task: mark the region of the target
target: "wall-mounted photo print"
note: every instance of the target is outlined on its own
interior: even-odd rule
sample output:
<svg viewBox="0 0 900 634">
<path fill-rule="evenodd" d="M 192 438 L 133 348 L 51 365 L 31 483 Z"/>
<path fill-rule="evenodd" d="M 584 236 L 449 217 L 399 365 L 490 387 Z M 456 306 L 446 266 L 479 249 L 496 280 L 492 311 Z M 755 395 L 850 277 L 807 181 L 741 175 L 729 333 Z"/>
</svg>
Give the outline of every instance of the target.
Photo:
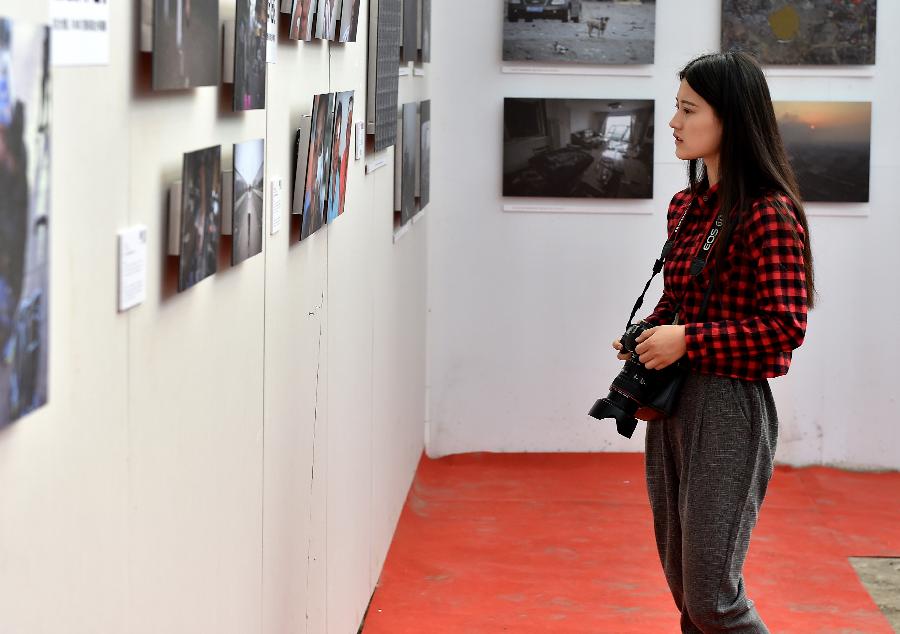
<svg viewBox="0 0 900 634">
<path fill-rule="evenodd" d="M 403 103 L 401 115 L 401 124 L 402 128 L 401 139 L 402 144 L 401 169 L 401 195 L 400 215 L 401 225 L 405 224 L 411 220 L 416 213 L 416 184 L 417 154 L 419 142 L 418 135 L 418 103 Z"/>
<path fill-rule="evenodd" d="M 342 6 L 341 17 L 339 23 L 339 42 L 354 42 L 357 40 L 359 16 L 360 4 L 360 0 L 342 0 Z"/>
<path fill-rule="evenodd" d="M 315 95 L 312 113 L 310 145 L 308 156 L 300 240 L 305 239 L 323 225 L 326 208 L 329 175 L 331 163 L 331 152 L 334 127 L 334 108 L 335 94 Z"/>
<path fill-rule="evenodd" d="M 317 0 L 293 0 L 289 33 L 290 39 L 305 41 L 312 41 L 314 33 L 313 28 L 317 5 Z"/>
<path fill-rule="evenodd" d="M 432 0 L 422 0 L 421 15 L 421 32 L 420 53 L 419 57 L 421 62 L 426 63 L 431 63 L 431 16 L 432 8 L 431 6 Z"/>
<path fill-rule="evenodd" d="M 221 158 L 221 146 L 216 146 L 184 154 L 182 187 L 181 250 L 179 262 L 179 291 L 184 291 L 216 272 L 221 229 L 222 181 Z"/>
<path fill-rule="evenodd" d="M 644 0 L 640 2 L 605 2 L 581 0 L 502 0 L 504 4 L 503 41 L 503 60 L 563 64 L 569 63 L 608 65 L 652 64 L 654 60 L 656 0 Z"/>
<path fill-rule="evenodd" d="M 343 213 L 345 200 L 350 151 L 350 143 L 352 134 L 354 91 L 337 93 L 335 101 L 334 128 L 331 155 L 331 161 L 327 205 L 327 222 L 331 222 Z"/>
<path fill-rule="evenodd" d="M 51 144 L 50 32 L 46 27 L 0 18 L 0 427 L 12 422 L 47 403 L 49 271 L 49 226 L 50 222 Z"/>
<path fill-rule="evenodd" d="M 418 13 L 420 0 L 403 0 L 402 25 L 402 39 L 401 62 L 408 62 L 416 60 L 418 49 L 418 37 L 419 17 Z"/>
<path fill-rule="evenodd" d="M 395 145 L 397 134 L 397 121 L 399 78 L 398 71 L 401 40 L 401 0 L 370 0 L 370 38 L 369 69 L 367 85 L 367 124 L 374 125 L 374 151 L 378 152 Z"/>
<path fill-rule="evenodd" d="M 265 108 L 266 66 L 266 45 L 268 17 L 267 0 L 237 0 L 237 9 L 235 27 L 234 105 L 234 111 L 241 111 Z"/>
<path fill-rule="evenodd" d="M 723 51 L 742 50 L 754 54 L 764 65 L 870 65 L 875 63 L 876 0 L 722 0 L 721 47 Z"/>
<path fill-rule="evenodd" d="M 219 82 L 219 62 L 221 55 L 219 44 L 219 0 L 155 0 L 153 22 L 153 55 L 152 70 L 154 90 L 170 90 L 215 85 Z"/>
<path fill-rule="evenodd" d="M 503 196 L 594 198 L 653 198 L 654 101 L 649 100 L 538 99 L 506 98 L 504 105 Z"/>
<path fill-rule="evenodd" d="M 773 103 L 783 142 L 790 162 L 796 174 L 802 200 L 812 202 L 869 202 L 869 190 L 871 122 L 871 102 L 825 102 L 777 101 Z"/>
<path fill-rule="evenodd" d="M 431 126 L 430 100 L 425 100 L 419 105 L 420 115 L 420 140 L 419 144 L 420 148 L 419 161 L 419 208 L 424 209 L 430 202 L 430 131 Z"/>
<path fill-rule="evenodd" d="M 265 148 L 263 138 L 234 145 L 232 236 L 232 264 L 235 265 L 250 257 L 262 252 L 264 191 L 264 162 Z"/>
<path fill-rule="evenodd" d="M 334 40 L 336 33 L 336 25 L 339 14 L 339 0 L 318 0 L 318 12 L 316 17 L 315 32 L 315 37 L 319 39 L 328 40 Z"/>
</svg>

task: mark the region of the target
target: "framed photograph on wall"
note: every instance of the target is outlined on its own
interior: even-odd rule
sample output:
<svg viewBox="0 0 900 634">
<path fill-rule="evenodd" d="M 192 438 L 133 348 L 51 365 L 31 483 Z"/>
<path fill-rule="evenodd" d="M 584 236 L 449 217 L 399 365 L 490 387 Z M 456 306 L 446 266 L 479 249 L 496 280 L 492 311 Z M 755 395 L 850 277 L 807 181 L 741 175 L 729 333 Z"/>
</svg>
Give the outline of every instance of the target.
<svg viewBox="0 0 900 634">
<path fill-rule="evenodd" d="M 535 98 L 506 98 L 504 106 L 503 196 L 579 198 L 653 198 L 653 148 L 654 100 L 551 99 Z"/>
<path fill-rule="evenodd" d="M 234 145 L 234 155 L 232 217 L 232 266 L 262 252 L 265 162 L 265 143 L 263 139 L 256 139 Z"/>
<path fill-rule="evenodd" d="M 48 396 L 49 304 L 49 241 L 51 185 L 51 85 L 49 52 L 51 35 L 47 27 L 0 17 L 0 328 L 0 428 L 45 405 Z"/>
<path fill-rule="evenodd" d="M 650 64 L 654 63 L 656 0 L 645 0 L 641 2 L 600 2 L 583 0 L 500 0 L 503 4 L 503 60 L 557 64 L 629 65 Z"/>
<path fill-rule="evenodd" d="M 419 208 L 423 209 L 430 203 L 430 157 L 431 101 L 427 100 L 420 102 L 419 111 L 420 128 L 419 135 L 419 180 L 418 194 L 419 200 Z"/>
<path fill-rule="evenodd" d="M 360 8 L 360 0 L 343 0 L 342 9 L 339 24 L 339 42 L 353 42 L 357 41 L 358 28 Z"/>
<path fill-rule="evenodd" d="M 266 44 L 268 20 L 268 0 L 237 0 L 235 28 L 234 96 L 233 105 L 234 111 L 265 109 L 266 83 Z"/>
<path fill-rule="evenodd" d="M 313 28 L 317 7 L 317 0 L 293 0 L 291 15 L 291 21 L 289 29 L 289 38 L 302 41 L 312 41 L 314 34 Z"/>
<path fill-rule="evenodd" d="M 352 135 L 354 91 L 336 93 L 335 104 L 334 124 L 327 206 L 327 222 L 331 222 L 344 212 L 344 207 L 350 152 L 350 144 Z"/>
<path fill-rule="evenodd" d="M 810 202 L 869 202 L 871 125 L 871 102 L 779 101 L 775 101 L 773 105 L 786 152 L 797 177 L 802 200 Z"/>
<path fill-rule="evenodd" d="M 399 78 L 398 71 L 401 40 L 401 0 L 369 0 L 370 19 L 366 117 L 367 133 L 374 135 L 373 149 L 377 152 L 392 146 L 396 143 Z"/>
<path fill-rule="evenodd" d="M 722 0 L 721 46 L 723 51 L 742 50 L 751 53 L 765 65 L 875 65 L 876 0 L 837 1 L 833 0 Z"/>
<path fill-rule="evenodd" d="M 217 271 L 218 254 L 221 231 L 222 181 L 221 158 L 221 146 L 215 146 L 185 154 L 183 159 L 179 270 L 179 291 L 186 290 Z"/>
<path fill-rule="evenodd" d="M 301 227 L 301 241 L 314 233 L 324 224 L 331 162 L 332 141 L 334 129 L 334 107 L 335 97 L 334 93 L 315 95 L 311 118 L 311 130 L 304 192 L 304 202 Z"/>
<path fill-rule="evenodd" d="M 219 0 L 154 0 L 152 82 L 153 90 L 171 90 L 216 85 L 219 81 L 219 61 L 221 57 L 219 45 Z"/>
</svg>

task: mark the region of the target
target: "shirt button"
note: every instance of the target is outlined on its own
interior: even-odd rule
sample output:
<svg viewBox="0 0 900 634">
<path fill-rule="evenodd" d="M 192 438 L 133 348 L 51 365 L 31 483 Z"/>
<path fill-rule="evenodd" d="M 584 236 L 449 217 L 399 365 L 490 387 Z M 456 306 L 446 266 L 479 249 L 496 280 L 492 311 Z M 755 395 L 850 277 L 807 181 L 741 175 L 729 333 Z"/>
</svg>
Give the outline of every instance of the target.
<svg viewBox="0 0 900 634">
<path fill-rule="evenodd" d="M 708 200 L 708 196 L 704 195 L 703 197 L 702 195 L 702 200 L 705 202 L 709 201 Z"/>
</svg>

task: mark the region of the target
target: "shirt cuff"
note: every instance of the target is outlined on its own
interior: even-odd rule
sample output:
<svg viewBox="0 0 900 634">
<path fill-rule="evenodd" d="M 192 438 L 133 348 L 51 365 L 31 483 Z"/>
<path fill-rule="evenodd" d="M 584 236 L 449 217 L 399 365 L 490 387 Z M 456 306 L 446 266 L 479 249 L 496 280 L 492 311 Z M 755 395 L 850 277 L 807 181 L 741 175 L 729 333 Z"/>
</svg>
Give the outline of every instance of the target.
<svg viewBox="0 0 900 634">
<path fill-rule="evenodd" d="M 703 324 L 697 323 L 685 324 L 685 340 L 687 357 L 690 362 L 698 362 L 702 359 L 705 348 L 704 341 L 704 329 Z"/>
</svg>

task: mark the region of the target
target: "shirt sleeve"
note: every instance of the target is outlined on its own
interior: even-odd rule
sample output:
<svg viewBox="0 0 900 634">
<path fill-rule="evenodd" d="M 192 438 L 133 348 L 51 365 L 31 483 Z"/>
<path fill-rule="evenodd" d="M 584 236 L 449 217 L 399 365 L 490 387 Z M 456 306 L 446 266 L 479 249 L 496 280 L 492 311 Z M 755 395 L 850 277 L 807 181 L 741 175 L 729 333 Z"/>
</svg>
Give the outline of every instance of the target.
<svg viewBox="0 0 900 634">
<path fill-rule="evenodd" d="M 752 280 L 731 280 L 730 284 L 737 294 L 747 293 L 750 301 L 749 310 L 754 315 L 746 319 L 687 324 L 685 330 L 687 355 L 691 365 L 701 370 L 710 370 L 729 359 L 753 360 L 766 353 L 789 352 L 802 344 L 805 336 L 807 313 L 807 300 L 803 229 L 797 221 L 793 205 L 785 195 L 766 197 L 755 204 L 745 227 L 749 261 L 756 266 L 755 292 Z M 793 230 L 778 213 L 779 206 L 792 218 Z"/>
</svg>

